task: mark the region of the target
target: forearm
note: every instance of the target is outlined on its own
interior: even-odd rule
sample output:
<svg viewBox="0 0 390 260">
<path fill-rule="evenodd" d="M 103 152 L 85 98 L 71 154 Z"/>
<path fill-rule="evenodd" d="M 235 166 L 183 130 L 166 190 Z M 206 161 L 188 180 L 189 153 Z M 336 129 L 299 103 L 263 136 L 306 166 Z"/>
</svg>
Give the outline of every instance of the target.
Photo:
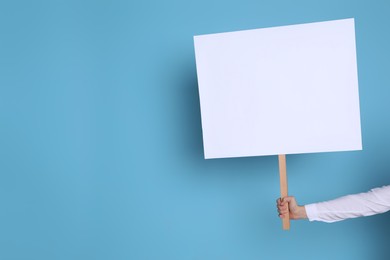
<svg viewBox="0 0 390 260">
<path fill-rule="evenodd" d="M 345 196 L 334 200 L 306 205 L 305 208 L 306 214 L 310 221 L 337 222 L 346 219 L 372 215 L 386 212 L 390 210 L 390 186 L 385 186 L 383 187 L 370 190 L 369 192 Z"/>
</svg>

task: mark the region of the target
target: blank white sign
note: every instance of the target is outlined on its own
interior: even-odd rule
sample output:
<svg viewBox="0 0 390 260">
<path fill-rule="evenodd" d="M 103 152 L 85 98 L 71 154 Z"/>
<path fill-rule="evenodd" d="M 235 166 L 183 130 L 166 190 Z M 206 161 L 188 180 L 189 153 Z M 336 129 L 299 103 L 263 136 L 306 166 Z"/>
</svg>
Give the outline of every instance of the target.
<svg viewBox="0 0 390 260">
<path fill-rule="evenodd" d="M 200 99 L 205 158 L 217 158 L 323 152 L 357 150 L 362 150 L 360 122 L 354 19 L 345 19 L 332 21 L 268 28 L 195 36 L 194 40 Z"/>
</svg>

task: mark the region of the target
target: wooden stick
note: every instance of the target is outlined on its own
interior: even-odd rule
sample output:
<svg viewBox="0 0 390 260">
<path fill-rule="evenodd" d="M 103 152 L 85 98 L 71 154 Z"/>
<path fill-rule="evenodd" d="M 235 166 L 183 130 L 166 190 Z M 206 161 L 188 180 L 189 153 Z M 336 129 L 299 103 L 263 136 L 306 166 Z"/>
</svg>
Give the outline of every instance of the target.
<svg viewBox="0 0 390 260">
<path fill-rule="evenodd" d="M 288 196 L 287 174 L 286 167 L 286 156 L 284 155 L 278 155 L 279 166 L 280 182 L 280 186 L 281 198 Z M 283 227 L 284 230 L 289 230 L 290 228 L 290 222 L 289 213 L 287 213 L 287 216 L 282 219 Z"/>
</svg>

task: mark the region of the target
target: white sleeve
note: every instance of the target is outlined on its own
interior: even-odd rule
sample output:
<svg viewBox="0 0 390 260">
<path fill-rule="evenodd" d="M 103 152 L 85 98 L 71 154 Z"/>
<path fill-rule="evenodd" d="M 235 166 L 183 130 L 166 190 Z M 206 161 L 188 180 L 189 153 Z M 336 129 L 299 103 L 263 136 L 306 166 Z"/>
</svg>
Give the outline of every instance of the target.
<svg viewBox="0 0 390 260">
<path fill-rule="evenodd" d="M 321 221 L 330 223 L 347 219 L 365 216 L 370 216 L 376 214 L 383 213 L 390 210 L 390 185 L 370 190 L 369 192 L 345 196 L 329 201 L 305 205 L 306 213 L 310 221 Z"/>
</svg>

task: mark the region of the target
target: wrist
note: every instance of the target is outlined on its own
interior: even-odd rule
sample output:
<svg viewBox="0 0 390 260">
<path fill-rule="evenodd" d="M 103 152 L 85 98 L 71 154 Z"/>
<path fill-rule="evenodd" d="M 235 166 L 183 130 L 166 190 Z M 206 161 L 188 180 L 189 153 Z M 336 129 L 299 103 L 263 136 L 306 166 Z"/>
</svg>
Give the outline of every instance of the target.
<svg viewBox="0 0 390 260">
<path fill-rule="evenodd" d="M 300 219 L 307 219 L 307 215 L 306 211 L 305 206 L 298 206 L 298 211 L 297 218 Z"/>
</svg>

